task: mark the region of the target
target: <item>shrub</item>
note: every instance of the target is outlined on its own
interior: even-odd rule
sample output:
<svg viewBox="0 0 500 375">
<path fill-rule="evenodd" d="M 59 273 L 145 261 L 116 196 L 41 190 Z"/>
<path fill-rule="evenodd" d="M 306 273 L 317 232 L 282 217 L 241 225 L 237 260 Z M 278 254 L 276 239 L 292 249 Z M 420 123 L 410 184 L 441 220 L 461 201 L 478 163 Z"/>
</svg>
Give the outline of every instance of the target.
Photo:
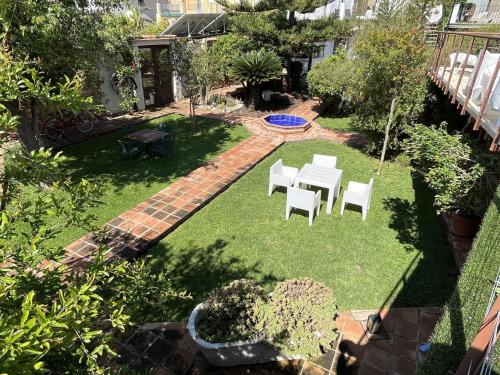
<svg viewBox="0 0 500 375">
<path fill-rule="evenodd" d="M 483 223 L 470 252 L 454 293 L 446 305 L 443 315 L 435 328 L 430 340 L 432 346 L 424 361 L 418 366 L 417 375 L 436 375 L 453 373 L 476 335 L 482 323 L 488 301 L 500 262 L 500 207 L 500 190 L 499 188 L 484 218 Z"/>
<path fill-rule="evenodd" d="M 408 139 L 404 142 L 403 147 L 410 158 L 416 171 L 423 175 L 425 180 L 435 192 L 435 202 L 438 212 L 444 212 L 452 210 L 456 210 L 466 214 L 483 215 L 495 190 L 494 176 L 498 167 L 498 160 L 487 155 L 481 155 L 474 151 L 462 135 L 451 135 L 447 133 L 445 128 L 427 127 L 423 125 L 416 125 L 407 128 Z"/>
<path fill-rule="evenodd" d="M 308 74 L 307 79 L 309 91 L 311 95 L 320 97 L 322 101 L 328 105 L 333 106 L 334 112 L 342 112 L 345 106 L 350 101 L 348 91 L 350 82 L 353 78 L 353 67 L 350 60 L 347 58 L 347 54 L 344 49 L 340 49 L 333 55 L 328 57 L 317 64 L 314 65 Z"/>
<path fill-rule="evenodd" d="M 336 312 L 336 306 L 331 290 L 322 284 L 309 279 L 290 280 L 278 283 L 273 293 L 269 296 L 265 296 L 262 289 L 252 281 L 242 279 L 234 281 L 227 286 L 214 290 L 205 303 L 197 324 L 198 334 L 209 342 L 225 342 L 255 339 L 263 339 L 287 354 L 314 355 L 320 354 L 322 348 L 327 348 L 336 337 L 334 319 Z"/>
<path fill-rule="evenodd" d="M 213 290 L 205 302 L 204 307 L 200 314 L 198 322 L 198 330 L 201 337 L 210 342 L 228 342 L 255 338 L 256 333 L 252 310 L 257 301 L 263 297 L 263 290 L 254 281 L 243 279 L 233 281 L 229 285 Z"/>
<path fill-rule="evenodd" d="M 336 304 L 331 290 L 322 284 L 306 278 L 307 279 L 294 279 L 278 283 L 269 301 L 260 301 L 256 304 L 255 313 L 257 324 L 257 330 L 264 333 L 265 337 L 272 343 L 288 354 L 296 354 L 314 356 L 320 354 L 322 349 L 329 347 L 336 337 L 334 318 L 336 314 Z"/>
<path fill-rule="evenodd" d="M 273 80 L 280 79 L 281 75 L 281 63 L 277 55 L 272 51 L 263 50 L 247 52 L 243 54 L 234 61 L 229 71 L 230 77 L 240 82 L 246 82 L 247 87 L 250 91 L 250 106 L 254 108 L 258 106 L 261 94 L 261 84 Z"/>
</svg>

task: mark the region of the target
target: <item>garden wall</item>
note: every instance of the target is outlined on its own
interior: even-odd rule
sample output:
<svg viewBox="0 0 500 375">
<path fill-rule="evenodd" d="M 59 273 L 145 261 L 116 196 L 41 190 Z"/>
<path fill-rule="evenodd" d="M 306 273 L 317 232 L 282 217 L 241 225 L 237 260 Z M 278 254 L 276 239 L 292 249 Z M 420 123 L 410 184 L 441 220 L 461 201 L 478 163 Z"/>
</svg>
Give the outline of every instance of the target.
<svg viewBox="0 0 500 375">
<path fill-rule="evenodd" d="M 500 262 L 500 187 L 499 187 L 484 218 L 483 223 L 470 252 L 462 273 L 458 280 L 456 290 L 446 305 L 442 318 L 438 323 L 430 339 L 432 346 L 425 359 L 417 369 L 417 374 L 422 375 L 430 374 L 434 375 L 454 373 L 482 324 L 490 295 Z"/>
</svg>

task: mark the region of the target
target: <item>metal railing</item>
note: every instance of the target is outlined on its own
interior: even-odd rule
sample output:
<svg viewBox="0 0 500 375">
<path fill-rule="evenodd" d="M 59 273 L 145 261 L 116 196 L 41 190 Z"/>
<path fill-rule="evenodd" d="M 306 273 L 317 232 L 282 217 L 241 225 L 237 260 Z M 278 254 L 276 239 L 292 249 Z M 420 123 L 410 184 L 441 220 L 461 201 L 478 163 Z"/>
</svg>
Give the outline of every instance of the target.
<svg viewBox="0 0 500 375">
<path fill-rule="evenodd" d="M 500 23 L 500 6 L 477 5 L 472 3 L 462 3 L 455 5 L 452 11 L 450 19 L 450 25 L 459 24 L 463 26 L 464 24 L 481 25 L 495 24 Z"/>
<path fill-rule="evenodd" d="M 496 98 L 500 95 L 496 88 L 498 82 L 500 69 L 500 33 L 468 32 L 449 32 L 439 32 L 436 41 L 429 68 L 429 76 L 450 98 L 452 103 L 457 105 L 461 110 L 462 115 L 468 113 L 474 121 L 473 129 L 478 131 L 482 127 L 492 139 L 490 150 L 499 152 L 500 136 L 500 107 L 494 111 L 490 107 L 493 92 L 496 104 Z M 481 101 L 476 104 L 478 97 Z"/>
</svg>

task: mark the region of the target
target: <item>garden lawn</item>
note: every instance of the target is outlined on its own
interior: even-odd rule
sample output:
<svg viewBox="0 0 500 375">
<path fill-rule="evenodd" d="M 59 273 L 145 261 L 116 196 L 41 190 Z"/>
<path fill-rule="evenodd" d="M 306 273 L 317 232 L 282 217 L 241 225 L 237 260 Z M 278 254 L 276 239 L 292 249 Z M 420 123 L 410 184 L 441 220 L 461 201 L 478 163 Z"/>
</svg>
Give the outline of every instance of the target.
<svg viewBox="0 0 500 375">
<path fill-rule="evenodd" d="M 351 116 L 345 116 L 341 117 L 327 116 L 324 115 L 319 117 L 315 120 L 321 127 L 338 131 L 352 132 L 357 131 L 352 127 L 352 123 L 353 117 Z"/>
<path fill-rule="evenodd" d="M 193 135 L 190 130 L 189 118 L 175 115 L 169 115 L 138 125 L 126 126 L 120 131 L 65 148 L 63 153 L 69 158 L 65 166 L 67 174 L 76 180 L 83 178 L 102 183 L 104 190 L 101 206 L 89 210 L 96 216 L 96 224 L 101 225 L 123 212 L 131 208 L 166 187 L 177 179 L 186 175 L 193 170 L 215 158 L 222 153 L 248 137 L 250 133 L 242 126 L 225 124 L 215 120 L 201 118 L 197 120 L 199 134 Z M 153 127 L 164 121 L 170 124 L 174 137 L 173 151 L 163 158 L 144 156 L 130 160 L 122 154 L 117 141 L 129 133 L 148 127 Z M 84 235 L 86 231 L 71 229 L 60 234 L 56 239 L 57 244 L 64 246 Z"/>
<path fill-rule="evenodd" d="M 194 304 L 202 301 L 208 291 L 231 280 L 244 277 L 257 279 L 270 290 L 276 281 L 292 278 L 310 277 L 332 288 L 340 309 L 373 309 L 385 306 L 441 306 L 448 298 L 456 279 L 448 274 L 453 262 L 442 231 L 441 222 L 432 206 L 432 195 L 419 180 L 413 179 L 408 168 L 400 164 L 386 163 L 382 175 L 375 178 L 372 202 L 366 221 L 362 221 L 360 210 L 353 206 L 347 208 L 343 216 L 339 216 L 340 200 L 335 201 L 332 216 L 325 214 L 327 194 L 323 191 L 321 212 L 310 228 L 306 215 L 294 211 L 289 221 L 285 220 L 285 190 L 275 190 L 271 198 L 267 195 L 269 167 L 281 157 L 285 165 L 299 167 L 312 160 L 313 153 L 338 156 L 337 167 L 343 170 L 342 189 L 346 187 L 349 180 L 365 182 L 375 175 L 376 160 L 351 147 L 320 141 L 285 144 L 163 240 L 153 249 L 150 264 L 153 269 L 164 268 L 171 269 L 174 287 L 192 292 Z M 182 314 L 188 314 L 189 305 Z"/>
</svg>

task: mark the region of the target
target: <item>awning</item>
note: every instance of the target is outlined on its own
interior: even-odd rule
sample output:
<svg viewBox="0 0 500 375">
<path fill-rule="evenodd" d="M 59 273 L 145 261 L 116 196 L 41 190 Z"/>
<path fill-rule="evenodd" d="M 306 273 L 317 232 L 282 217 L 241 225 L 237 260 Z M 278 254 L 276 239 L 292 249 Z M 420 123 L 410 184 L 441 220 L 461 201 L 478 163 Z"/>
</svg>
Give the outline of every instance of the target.
<svg viewBox="0 0 500 375">
<path fill-rule="evenodd" d="M 187 37 L 196 38 L 222 34 L 226 33 L 227 15 L 226 13 L 200 13 L 196 14 L 184 14 L 165 30 L 160 35 L 175 35 L 179 37 Z"/>
</svg>

